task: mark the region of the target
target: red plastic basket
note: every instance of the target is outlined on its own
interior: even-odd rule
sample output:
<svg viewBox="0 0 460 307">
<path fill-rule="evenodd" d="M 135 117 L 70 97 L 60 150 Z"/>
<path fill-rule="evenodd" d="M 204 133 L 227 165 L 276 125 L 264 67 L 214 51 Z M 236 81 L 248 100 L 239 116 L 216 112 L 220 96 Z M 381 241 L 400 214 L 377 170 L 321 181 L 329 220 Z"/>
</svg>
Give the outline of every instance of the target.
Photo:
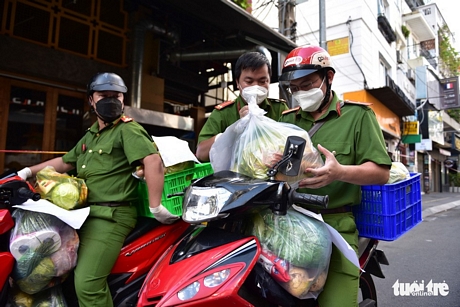
<svg viewBox="0 0 460 307">
<path fill-rule="evenodd" d="M 362 199 L 361 204 L 353 208 L 357 226 L 360 236 L 389 241 L 393 241 L 422 221 L 420 173 L 411 173 L 410 178 L 393 184 L 362 186 Z"/>
</svg>

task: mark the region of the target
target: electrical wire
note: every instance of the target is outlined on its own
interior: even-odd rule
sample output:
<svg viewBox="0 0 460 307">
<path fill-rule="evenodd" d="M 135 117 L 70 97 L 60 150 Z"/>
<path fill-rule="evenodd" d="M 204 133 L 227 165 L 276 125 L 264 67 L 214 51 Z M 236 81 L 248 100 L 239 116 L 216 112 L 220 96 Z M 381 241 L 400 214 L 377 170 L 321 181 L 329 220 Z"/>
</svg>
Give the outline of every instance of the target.
<svg viewBox="0 0 460 307">
<path fill-rule="evenodd" d="M 310 31 L 310 34 L 312 34 L 316 41 L 316 45 L 320 46 L 319 45 L 319 40 L 315 34 L 315 33 L 312 29 L 307 19 L 303 14 L 301 9 L 300 8 L 295 12 L 299 11 L 303 19 L 307 24 L 308 27 Z"/>
<path fill-rule="evenodd" d="M 254 16 L 261 21 L 264 22 L 265 20 L 272 10 L 274 2 L 273 4 L 273 1 L 275 0 L 270 0 L 268 1 L 267 1 L 258 6 L 253 12 Z M 268 10 L 264 18 L 260 18 L 260 17 L 262 14 L 268 7 Z M 254 14 L 255 11 L 260 9 L 261 8 L 263 9 L 256 14 L 258 15 Z M 269 7 L 270 4 L 272 4 L 273 5 Z"/>
<path fill-rule="evenodd" d="M 361 67 L 358 63 L 353 54 L 352 45 L 353 47 L 353 40 L 354 40 L 352 31 L 351 30 L 351 19 L 350 17 L 346 23 L 348 27 L 349 31 L 350 39 L 350 54 L 355 63 L 363 76 L 364 89 L 368 89 L 368 86 L 366 78 L 364 73 Z"/>
</svg>

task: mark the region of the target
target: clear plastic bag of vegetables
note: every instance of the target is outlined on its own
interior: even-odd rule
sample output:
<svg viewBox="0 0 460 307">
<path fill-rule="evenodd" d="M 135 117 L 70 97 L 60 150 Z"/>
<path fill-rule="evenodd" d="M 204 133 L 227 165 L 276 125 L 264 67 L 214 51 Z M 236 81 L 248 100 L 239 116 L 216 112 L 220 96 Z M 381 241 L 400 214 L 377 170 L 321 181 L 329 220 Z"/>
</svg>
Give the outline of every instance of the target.
<svg viewBox="0 0 460 307">
<path fill-rule="evenodd" d="M 324 165 L 321 155 L 313 145 L 307 132 L 295 125 L 287 123 L 277 122 L 265 116 L 265 111 L 260 108 L 255 102 L 249 102 L 249 111 L 248 115 L 240 119 L 226 129 L 224 133 L 215 141 L 210 150 L 210 161 L 214 171 L 229 170 L 237 172 L 254 178 L 263 179 L 268 179 L 267 172 L 269 168 L 279 161 L 284 152 L 286 140 L 290 136 L 297 136 L 306 140 L 306 144 L 299 173 L 295 176 L 284 176 L 280 171 L 274 179 L 285 181 L 292 183 L 299 181 L 307 176 L 303 171 L 308 167 L 316 168 Z"/>
<path fill-rule="evenodd" d="M 33 295 L 25 293 L 16 287 L 12 288 L 9 294 L 8 302 L 11 307 L 68 307 L 61 287 L 62 286 L 58 285 Z"/>
<path fill-rule="evenodd" d="M 43 213 L 24 210 L 20 209 L 16 209 L 13 214 L 15 221 L 15 226 L 10 237 L 10 250 L 16 260 L 12 274 L 12 278 L 15 284 L 24 292 L 30 294 L 34 294 L 60 283 L 67 277 L 67 273 L 75 267 L 77 259 L 77 254 L 79 243 L 79 239 L 75 230 L 54 216 Z"/>
<path fill-rule="evenodd" d="M 408 179 L 410 179 L 410 174 L 408 170 L 404 164 L 400 162 L 392 162 L 392 165 L 390 171 L 390 175 L 389 179 L 387 183 L 390 184 L 394 183 Z"/>
<path fill-rule="evenodd" d="M 248 232 L 258 238 L 262 247 L 262 253 L 259 261 L 262 265 L 281 286 L 291 294 L 299 299 L 317 298 L 321 292 L 326 281 L 332 249 L 332 240 L 326 225 L 322 222 L 291 209 L 289 209 L 286 215 L 276 215 L 269 209 L 254 215 Z"/>
<path fill-rule="evenodd" d="M 35 188 L 38 193 L 40 193 L 41 197 L 66 210 L 77 209 L 86 206 L 86 201 L 88 192 L 86 184 L 83 179 L 59 173 L 51 166 L 47 166 L 36 174 L 36 181 Z"/>
</svg>

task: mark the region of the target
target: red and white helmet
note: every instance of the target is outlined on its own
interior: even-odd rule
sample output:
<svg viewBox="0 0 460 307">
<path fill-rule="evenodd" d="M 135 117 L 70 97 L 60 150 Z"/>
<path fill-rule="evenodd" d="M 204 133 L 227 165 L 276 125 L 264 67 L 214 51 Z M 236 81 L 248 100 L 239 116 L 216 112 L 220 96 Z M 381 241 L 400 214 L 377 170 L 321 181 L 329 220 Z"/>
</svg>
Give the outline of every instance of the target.
<svg viewBox="0 0 460 307">
<path fill-rule="evenodd" d="M 308 75 L 322 69 L 330 69 L 335 72 L 335 70 L 333 66 L 331 57 L 327 51 L 318 46 L 304 46 L 302 47 L 297 47 L 290 52 L 283 63 L 282 73 L 279 79 L 280 82 L 294 80 Z"/>
</svg>

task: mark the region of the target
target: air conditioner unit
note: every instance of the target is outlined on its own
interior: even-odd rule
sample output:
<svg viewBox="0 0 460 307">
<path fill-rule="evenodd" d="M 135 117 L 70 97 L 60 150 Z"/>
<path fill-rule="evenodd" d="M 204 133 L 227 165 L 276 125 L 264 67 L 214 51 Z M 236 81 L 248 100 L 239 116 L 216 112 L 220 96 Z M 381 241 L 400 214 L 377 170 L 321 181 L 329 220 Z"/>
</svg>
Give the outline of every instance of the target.
<svg viewBox="0 0 460 307">
<path fill-rule="evenodd" d="M 415 71 L 412 69 L 408 69 L 407 74 L 407 78 L 412 81 L 415 81 Z"/>
<path fill-rule="evenodd" d="M 397 50 L 396 53 L 396 60 L 398 64 L 402 64 L 403 63 L 402 54 L 400 50 Z"/>
</svg>

